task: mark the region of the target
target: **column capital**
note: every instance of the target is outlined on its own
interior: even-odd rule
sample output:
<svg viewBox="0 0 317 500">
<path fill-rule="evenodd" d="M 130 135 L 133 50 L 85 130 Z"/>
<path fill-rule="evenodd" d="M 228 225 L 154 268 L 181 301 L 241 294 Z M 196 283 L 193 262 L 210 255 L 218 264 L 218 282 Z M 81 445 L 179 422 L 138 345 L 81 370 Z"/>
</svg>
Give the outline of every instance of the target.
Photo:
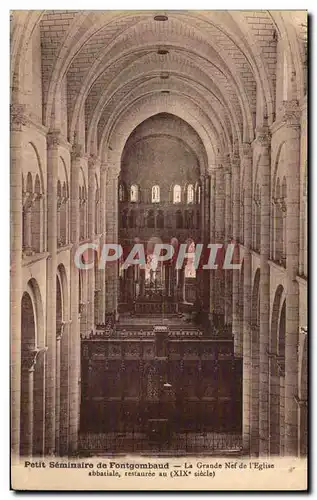
<svg viewBox="0 0 317 500">
<path fill-rule="evenodd" d="M 278 371 L 280 377 L 285 377 L 285 361 L 284 357 L 281 357 L 277 356 L 276 359 Z"/>
<path fill-rule="evenodd" d="M 38 356 L 41 352 L 45 352 L 47 351 L 47 347 L 42 347 L 44 348 L 38 348 L 30 350 L 23 351 L 22 354 L 22 369 L 26 370 L 30 372 L 34 370 Z"/>
<path fill-rule="evenodd" d="M 238 152 L 238 150 L 231 155 L 231 159 L 230 160 L 232 168 L 236 168 L 240 167 L 240 156 Z"/>
<path fill-rule="evenodd" d="M 278 111 L 278 115 L 281 119 L 289 124 L 300 124 L 300 108 L 298 100 L 294 99 L 293 100 L 289 100 L 283 101 L 279 107 Z"/>
<path fill-rule="evenodd" d="M 205 182 L 209 175 L 209 173 L 201 173 L 200 175 L 200 179 L 202 183 Z"/>
<path fill-rule="evenodd" d="M 38 194 L 37 193 L 29 192 L 23 192 L 22 203 L 23 201 L 23 209 L 27 211 L 31 209 L 33 207 L 34 203 L 38 198 Z"/>
<path fill-rule="evenodd" d="M 96 168 L 99 163 L 100 165 L 100 160 L 98 156 L 94 154 L 91 154 L 88 159 L 88 165 L 89 169 L 94 169 Z"/>
<path fill-rule="evenodd" d="M 217 165 L 213 164 L 215 165 L 209 165 L 207 169 L 209 175 L 210 175 L 215 172 L 215 170 L 217 167 Z"/>
<path fill-rule="evenodd" d="M 227 178 L 228 175 L 230 178 L 232 171 L 231 173 L 231 169 L 230 166 L 225 166 L 224 169 L 224 174 Z"/>
<path fill-rule="evenodd" d="M 19 131 L 22 130 L 22 126 L 24 126 L 28 124 L 28 117 L 26 111 L 26 106 L 22 104 L 11 104 L 10 107 L 10 119 L 11 121 L 10 126 L 11 130 Z"/>
<path fill-rule="evenodd" d="M 226 155 L 225 155 L 222 153 L 218 153 L 216 157 L 216 169 L 224 167 L 223 166 L 223 165 L 225 162 Z"/>
<path fill-rule="evenodd" d="M 256 127 L 255 133 L 256 137 L 255 138 L 255 144 L 260 144 L 258 145 L 266 147 L 270 146 L 271 140 L 271 135 L 270 131 L 268 127 L 258 127 L 257 129 Z"/>
<path fill-rule="evenodd" d="M 64 329 L 66 325 L 67 324 L 70 322 L 62 321 L 61 324 L 60 330 L 58 331 L 56 331 L 56 339 L 57 341 L 61 340 L 64 332 Z"/>
<path fill-rule="evenodd" d="M 62 144 L 61 131 L 59 130 L 52 130 L 47 133 L 47 145 L 49 149 L 51 148 L 55 148 L 61 145 Z"/>
<path fill-rule="evenodd" d="M 247 143 L 245 142 L 240 144 L 240 159 L 252 159 L 252 150 L 251 143 Z"/>
<path fill-rule="evenodd" d="M 299 407 L 307 407 L 307 400 L 305 399 L 301 399 L 298 395 L 294 395 L 294 399 L 298 406 Z"/>
<path fill-rule="evenodd" d="M 119 171 L 115 168 L 113 166 L 109 165 L 107 168 L 106 172 L 107 176 L 107 182 L 117 179 L 119 175 Z"/>
<path fill-rule="evenodd" d="M 74 160 L 78 159 L 83 158 L 84 154 L 84 149 L 83 145 L 76 143 L 75 142 L 72 146 L 71 155 L 72 159 Z"/>
<path fill-rule="evenodd" d="M 295 99 L 287 101 L 282 101 L 278 109 L 276 119 L 270 128 L 272 133 L 276 132 L 280 127 L 285 126 L 295 129 L 299 129 L 301 121 L 301 109 L 298 100 Z"/>
</svg>

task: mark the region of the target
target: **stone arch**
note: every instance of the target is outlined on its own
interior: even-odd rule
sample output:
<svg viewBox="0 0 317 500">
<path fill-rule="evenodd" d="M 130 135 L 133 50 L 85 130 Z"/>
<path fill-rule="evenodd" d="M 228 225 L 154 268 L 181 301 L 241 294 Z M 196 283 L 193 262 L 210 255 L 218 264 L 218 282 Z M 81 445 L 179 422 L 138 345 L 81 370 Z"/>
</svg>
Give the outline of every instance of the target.
<svg viewBox="0 0 317 500">
<path fill-rule="evenodd" d="M 81 240 L 85 239 L 87 235 L 87 218 L 88 208 L 87 199 L 88 193 L 86 185 L 86 181 L 84 171 L 82 167 L 80 169 L 79 193 L 79 202 L 80 222 L 79 226 L 81 231 L 79 231 Z"/>
<path fill-rule="evenodd" d="M 69 183 L 67 170 L 65 161 L 63 156 L 59 156 L 58 167 L 58 181 L 57 204 L 57 224 L 58 242 L 58 246 L 63 246 L 68 243 L 69 233 L 68 227 L 69 221 Z"/>
<path fill-rule="evenodd" d="M 253 327 L 259 328 L 260 322 L 260 316 L 259 318 L 260 312 L 260 306 L 259 302 L 260 298 L 259 291 L 260 293 L 260 269 L 258 268 L 255 273 L 253 284 L 252 294 L 251 315 L 251 323 Z"/>
<path fill-rule="evenodd" d="M 95 185 L 95 204 L 94 211 L 95 209 L 94 220 L 94 230 L 95 234 L 99 234 L 100 230 L 100 191 L 98 177 L 96 173 L 94 177 Z"/>
<path fill-rule="evenodd" d="M 121 162 L 121 156 L 123 149 L 125 143 L 131 133 L 137 126 L 148 118 L 158 113 L 165 112 L 177 116 L 185 121 L 195 130 L 202 141 L 208 158 L 208 164 L 215 164 L 215 156 L 214 145 L 218 142 L 214 135 L 206 127 L 202 125 L 198 119 L 199 113 L 194 104 L 187 100 L 185 103 L 172 104 L 167 100 L 166 96 L 161 95 L 155 98 L 151 96 L 144 100 L 135 102 L 123 113 L 118 118 L 115 125 L 111 130 L 111 137 L 106 141 L 105 132 L 101 141 L 99 151 L 102 158 L 119 171 Z M 115 138 L 115 143 L 111 138 Z M 109 144 L 112 149 L 109 150 Z"/>
<path fill-rule="evenodd" d="M 22 297 L 22 302 L 21 306 L 22 312 L 21 311 L 22 317 L 21 324 L 22 328 L 21 332 L 22 346 L 22 350 L 32 350 L 36 348 L 36 313 L 35 309 L 34 302 L 31 297 L 30 293 L 25 291 Z"/>
<path fill-rule="evenodd" d="M 59 264 L 56 275 L 56 435 L 55 444 L 56 452 L 62 455 L 68 454 L 68 418 L 69 410 L 68 403 L 69 389 L 68 384 L 69 354 L 69 318 L 68 303 L 69 305 L 68 287 L 66 270 L 63 264 Z"/>
<path fill-rule="evenodd" d="M 30 160 L 30 154 L 31 156 L 32 152 L 36 159 L 36 161 L 33 166 L 31 172 L 32 170 L 33 175 L 37 173 L 39 175 L 40 185 L 40 189 L 43 194 L 44 188 L 44 179 L 41 158 L 37 147 L 31 140 L 26 146 L 26 154 L 25 159 L 26 161 L 25 166 L 28 170 L 30 164 L 28 160 Z M 25 167 L 24 170 L 25 172 Z"/>
<path fill-rule="evenodd" d="M 25 103 L 25 75 L 26 71 L 29 71 L 29 66 L 27 66 L 27 54 L 34 30 L 40 21 L 45 11 L 26 10 L 24 11 L 18 11 L 18 16 L 12 16 L 12 34 L 10 47 L 11 51 L 11 69 L 10 73 L 11 83 L 11 103 L 20 105 Z"/>
<path fill-rule="evenodd" d="M 28 255 L 41 252 L 43 249 L 44 227 L 44 187 L 43 177 L 40 159 L 36 146 L 32 142 L 28 142 L 25 149 L 25 155 L 23 165 L 22 174 L 27 180 L 23 184 L 25 188 L 22 193 L 23 203 L 22 225 L 23 227 L 23 246 L 24 252 Z"/>
<path fill-rule="evenodd" d="M 285 296 L 283 286 L 279 285 L 276 290 L 272 308 L 270 335 L 270 344 L 269 371 L 270 375 L 269 380 L 269 428 L 270 442 L 269 440 L 270 455 L 280 455 L 282 452 L 283 444 L 284 408 L 284 392 L 283 373 L 285 358 L 285 354 L 283 351 L 283 336 L 285 340 Z M 283 316 L 284 318 L 284 333 L 283 330 Z"/>
<path fill-rule="evenodd" d="M 20 428 L 20 455 L 32 456 L 33 450 L 33 413 L 34 409 L 33 394 L 33 379 L 32 352 L 35 352 L 36 342 L 36 318 L 33 301 L 29 292 L 24 292 L 22 297 L 21 306 L 21 363 L 22 367 L 21 374 L 21 405 Z M 31 388 L 29 387 L 30 382 Z"/>
<path fill-rule="evenodd" d="M 286 179 L 285 177 L 286 171 L 284 159 L 284 155 L 286 144 L 287 143 L 283 142 L 278 146 L 276 153 L 274 164 L 272 183 L 272 198 L 273 208 L 271 212 L 271 246 L 273 253 L 273 260 L 274 260 L 285 267 L 286 263 L 286 220 L 285 216 L 287 205 Z"/>
<path fill-rule="evenodd" d="M 43 305 L 41 294 L 39 286 L 37 282 L 33 277 L 28 282 L 25 288 L 24 292 L 28 294 L 31 299 L 33 306 L 34 313 L 35 335 L 34 342 L 32 346 L 33 349 L 40 348 L 44 347 L 46 343 L 45 338 L 44 318 Z"/>
<path fill-rule="evenodd" d="M 300 456 L 307 456 L 307 446 L 308 418 L 307 411 L 308 389 L 308 343 L 307 332 L 300 334 L 299 351 L 299 365 L 298 376 L 299 374 L 298 383 L 299 390 L 298 395 L 298 429 L 299 451 Z"/>
<path fill-rule="evenodd" d="M 306 86 L 305 63 L 303 51 L 301 51 L 299 40 L 299 34 L 296 30 L 295 27 L 299 28 L 298 24 L 299 20 L 297 19 L 292 19 L 295 15 L 291 12 L 286 12 L 270 11 L 270 15 L 277 27 L 280 37 L 283 42 L 284 49 L 286 54 L 289 67 L 289 79 L 293 78 L 295 84 L 296 81 L 296 87 L 295 94 L 293 88 L 292 99 L 297 98 L 300 102 L 306 91 Z M 301 16 L 303 21 L 306 21 L 306 38 L 307 36 L 307 18 Z M 299 12 L 297 12 L 296 16 L 298 19 Z"/>
<path fill-rule="evenodd" d="M 235 354 L 238 357 L 242 357 L 243 351 L 243 327 L 244 305 L 244 261 L 242 258 L 241 266 L 239 271 L 238 284 L 238 327 L 237 331 L 233 332 L 235 336 L 234 340 L 234 344 Z"/>
<path fill-rule="evenodd" d="M 243 84 L 238 77 L 232 62 L 228 68 L 228 57 L 225 58 L 226 64 L 223 64 L 224 60 L 224 52 L 218 45 L 216 50 L 211 52 L 209 44 L 206 43 L 206 32 L 204 35 L 205 55 L 193 49 L 194 44 L 190 44 L 190 40 L 186 40 L 184 45 L 184 38 L 175 33 L 174 36 L 180 41 L 168 44 L 166 40 L 162 45 L 172 46 L 175 52 L 177 50 L 179 54 L 189 53 L 194 59 L 201 58 L 204 63 L 207 58 L 206 53 L 213 63 L 219 66 L 219 71 L 224 72 L 235 90 L 239 97 L 239 104 L 242 108 L 245 123 L 244 128 L 249 130 L 252 136 L 252 117 L 249 109 L 250 103 L 245 91 Z M 94 65 L 90 68 L 89 75 L 87 75 L 83 84 L 83 91 L 78 97 L 78 101 L 75 106 L 73 122 L 77 120 L 84 102 L 93 83 L 93 79 L 100 76 L 112 64 L 117 62 L 108 50 L 107 57 L 103 56 L 106 62 L 103 65 L 97 58 Z M 140 40 L 141 43 L 126 50 L 119 52 L 126 58 L 129 52 L 142 55 L 145 53 L 153 53 L 153 43 L 144 43 Z M 200 48 L 202 43 L 202 34 L 200 34 Z M 116 40 L 108 45 L 116 45 Z M 193 30 L 192 33 L 196 30 L 192 25 Z M 254 60 L 251 58 L 251 66 Z M 189 24 L 188 18 L 185 22 Z M 224 30 L 228 30 L 225 26 Z M 191 23 L 194 21 L 191 18 Z M 250 71 L 250 76 L 253 74 Z"/>
<path fill-rule="evenodd" d="M 252 206 L 253 204 L 252 215 L 253 220 L 252 229 L 252 237 L 253 247 L 256 251 L 260 251 L 260 240 L 261 218 L 261 210 L 260 206 L 261 202 L 261 192 L 260 188 L 261 182 L 259 178 L 259 167 L 262 155 L 259 153 L 256 158 L 255 163 L 254 161 L 255 167 L 252 176 L 253 177 L 252 190 Z"/>
<path fill-rule="evenodd" d="M 107 137 L 117 117 L 130 107 L 130 103 L 142 102 L 148 100 L 157 99 L 160 95 L 165 93 L 165 96 L 172 94 L 178 109 L 187 101 L 187 108 L 192 104 L 196 109 L 195 115 L 200 117 L 201 123 L 206 130 L 211 130 L 213 134 L 221 144 L 222 148 L 226 148 L 230 149 L 232 135 L 238 142 L 242 142 L 241 131 L 237 123 L 237 118 L 232 122 L 227 123 L 229 118 L 221 116 L 225 111 L 216 109 L 214 96 L 209 96 L 209 94 L 205 94 L 208 88 L 201 88 L 201 84 L 193 83 L 185 85 L 184 80 L 187 75 L 182 75 L 178 78 L 171 76 L 169 84 L 169 90 L 164 92 L 164 90 L 159 82 L 151 84 L 147 81 L 141 84 L 137 81 L 134 88 L 128 92 L 124 101 L 109 103 L 105 107 L 98 123 L 91 124 L 90 131 L 89 142 L 90 148 L 95 147 L 100 144 L 103 136 Z M 232 126 L 233 130 L 229 130 Z M 129 86 L 132 85 L 129 81 Z M 104 123 L 108 121 L 107 125 Z M 151 81 L 155 76 L 154 74 Z"/>
<path fill-rule="evenodd" d="M 285 297 L 284 289 L 282 285 L 278 285 L 278 286 L 275 292 L 271 316 L 270 340 L 270 350 L 273 354 L 278 352 L 278 327 L 279 323 L 280 313 L 281 306 Z"/>
</svg>

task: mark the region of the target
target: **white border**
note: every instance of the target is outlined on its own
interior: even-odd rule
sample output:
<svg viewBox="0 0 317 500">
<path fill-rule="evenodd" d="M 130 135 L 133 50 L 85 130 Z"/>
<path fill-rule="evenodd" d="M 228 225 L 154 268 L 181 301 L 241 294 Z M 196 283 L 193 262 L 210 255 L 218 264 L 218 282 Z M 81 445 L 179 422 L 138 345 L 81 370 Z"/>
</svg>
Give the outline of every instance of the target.
<svg viewBox="0 0 317 500">
<path fill-rule="evenodd" d="M 0 490 L 1 498 L 7 498 L 13 494 L 9 492 L 9 80 L 9 10 L 28 9 L 32 10 L 51 9 L 94 9 L 103 10 L 107 9 L 120 10 L 180 10 L 187 9 L 204 10 L 220 9 L 218 10 L 242 9 L 259 10 L 263 9 L 286 10 L 292 10 L 307 9 L 313 17 L 317 9 L 316 1 L 311 0 L 302 4 L 298 1 L 268 1 L 264 3 L 253 0 L 244 1 L 238 4 L 233 1 L 224 0 L 217 2 L 202 0 L 196 2 L 185 0 L 162 0 L 158 2 L 136 1 L 118 0 L 110 2 L 92 0 L 88 2 L 71 0 L 67 2 L 58 0 L 51 2 L 26 2 L 20 0 L 0 5 L 0 22 L 1 76 L 0 82 L 1 88 L 0 96 L 1 102 L 0 138 L 1 152 L 0 214 L 1 242 L 0 251 L 1 273 L 1 285 L 0 289 L 1 299 L 1 345 L 2 359 L 0 364 L 1 370 L 0 376 L 2 392 L 1 397 L 0 426 L 1 432 Z M 313 173 L 315 166 L 313 162 L 313 147 L 316 142 L 316 126 L 310 140 L 311 144 L 310 173 L 312 204 L 311 222 L 316 220 L 317 212 L 316 177 Z M 311 32 L 310 42 L 311 62 L 313 66 L 311 77 L 311 82 L 317 82 L 315 58 L 316 51 L 315 38 Z M 313 336 L 317 330 L 315 326 L 315 317 L 312 317 L 310 328 L 310 345 L 313 346 Z M 310 117 L 311 124 L 316 115 L 316 100 L 312 100 L 312 107 Z M 311 417 L 312 425 L 314 421 L 316 399 L 311 392 L 311 405 L 314 406 Z M 312 460 L 311 469 L 311 480 L 314 487 L 315 465 L 317 460 Z M 314 440 L 310 439 L 311 455 L 313 450 L 317 449 L 316 434 L 313 433 Z M 315 233 L 311 243 L 312 256 L 316 254 Z M 317 365 L 316 341 L 313 353 L 315 363 L 311 363 L 312 367 Z M 314 369 L 313 378 L 310 382 L 311 387 L 316 380 L 316 369 Z M 316 267 L 310 275 L 310 279 L 316 277 Z M 311 294 L 312 302 L 315 295 L 312 287 Z M 313 94 L 314 84 L 311 84 L 311 94 Z M 67 495 L 59 494 L 59 499 Z M 165 495 L 171 499 L 173 495 Z M 311 31 L 313 22 L 312 18 L 311 23 Z M 118 498 L 117 494 L 112 498 Z"/>
</svg>

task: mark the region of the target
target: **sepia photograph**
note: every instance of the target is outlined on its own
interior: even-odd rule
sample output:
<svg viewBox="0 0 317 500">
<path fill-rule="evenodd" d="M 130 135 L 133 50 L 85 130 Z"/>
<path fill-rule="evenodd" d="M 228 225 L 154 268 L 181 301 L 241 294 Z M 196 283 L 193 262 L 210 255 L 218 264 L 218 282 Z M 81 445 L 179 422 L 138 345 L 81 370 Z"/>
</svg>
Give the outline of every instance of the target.
<svg viewBox="0 0 317 500">
<path fill-rule="evenodd" d="M 197 490 L 307 490 L 308 446 L 308 171 L 307 158 L 308 12 L 300 10 L 16 10 L 10 11 L 10 382 L 11 490 Z"/>
</svg>

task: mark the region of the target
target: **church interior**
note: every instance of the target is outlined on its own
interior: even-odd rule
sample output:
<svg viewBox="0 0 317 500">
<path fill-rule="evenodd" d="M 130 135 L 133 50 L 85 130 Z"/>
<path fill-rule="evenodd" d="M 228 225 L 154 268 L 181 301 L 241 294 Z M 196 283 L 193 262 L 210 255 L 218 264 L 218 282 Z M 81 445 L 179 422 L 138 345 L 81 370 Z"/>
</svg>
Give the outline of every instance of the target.
<svg viewBox="0 0 317 500">
<path fill-rule="evenodd" d="M 303 11 L 125 11 L 28 10 L 11 12 L 10 224 L 11 228 L 11 443 L 13 456 L 88 456 L 127 453 L 200 454 L 262 456 L 307 456 L 307 210 L 307 12 Z M 125 257 L 136 243 L 146 247 L 146 262 L 125 267 L 123 258 L 100 267 L 98 250 L 87 256 L 88 268 L 79 269 L 74 258 L 79 245 L 92 244 L 101 249 L 105 244 L 121 244 Z M 197 246 L 234 244 L 237 269 L 219 265 L 210 270 L 194 264 Z M 154 253 L 155 244 L 185 245 L 187 253 L 180 269 L 173 259 L 162 263 Z"/>
</svg>

